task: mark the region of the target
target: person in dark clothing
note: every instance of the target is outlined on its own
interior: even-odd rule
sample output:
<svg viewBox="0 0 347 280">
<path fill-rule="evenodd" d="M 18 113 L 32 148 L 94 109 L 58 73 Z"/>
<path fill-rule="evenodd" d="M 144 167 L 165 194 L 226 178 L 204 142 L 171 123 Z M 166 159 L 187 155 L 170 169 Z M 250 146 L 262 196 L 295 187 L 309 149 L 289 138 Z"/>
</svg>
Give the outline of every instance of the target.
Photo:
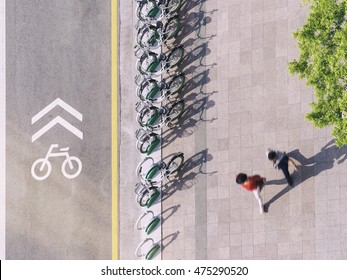
<svg viewBox="0 0 347 280">
<path fill-rule="evenodd" d="M 277 151 L 270 149 L 268 149 L 266 153 L 268 159 L 273 162 L 273 166 L 278 169 L 281 169 L 289 185 L 289 186 L 293 186 L 293 181 L 289 172 L 288 168 L 288 164 L 290 164 L 294 167 L 295 171 L 298 171 L 298 168 L 293 159 L 287 156 L 286 152 L 283 152 Z"/>
</svg>

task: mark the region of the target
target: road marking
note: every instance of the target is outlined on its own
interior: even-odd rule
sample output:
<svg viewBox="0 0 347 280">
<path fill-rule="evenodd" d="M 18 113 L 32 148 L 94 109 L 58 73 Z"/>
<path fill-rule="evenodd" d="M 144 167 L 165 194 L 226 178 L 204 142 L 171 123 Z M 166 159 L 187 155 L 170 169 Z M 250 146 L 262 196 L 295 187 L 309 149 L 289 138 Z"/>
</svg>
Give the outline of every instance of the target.
<svg viewBox="0 0 347 280">
<path fill-rule="evenodd" d="M 112 259 L 117 260 L 119 257 L 119 249 L 118 242 L 119 244 L 118 228 L 119 224 L 118 215 L 118 101 L 117 97 L 118 91 L 118 0 L 111 0 L 111 99 L 112 111 L 111 115 L 112 119 L 111 121 L 112 133 L 112 178 Z"/>
<path fill-rule="evenodd" d="M 49 149 L 47 153 L 44 158 L 40 158 L 34 162 L 31 169 L 31 173 L 34 179 L 41 181 L 45 179 L 50 175 L 51 171 L 51 164 L 48 158 L 55 157 L 66 157 L 62 165 L 61 169 L 62 173 L 66 178 L 71 179 L 75 178 L 81 173 L 82 167 L 82 162 L 78 157 L 74 156 L 70 156 L 69 152 L 69 147 L 61 148 L 59 152 L 51 152 L 60 146 L 57 144 L 51 144 Z M 72 162 L 77 163 L 77 170 L 72 174 L 66 173 L 66 166 L 69 165 L 70 169 L 69 171 L 75 167 Z M 36 172 L 36 166 L 39 167 L 38 171 L 42 172 L 47 167 L 46 173 L 37 175 Z"/>
<path fill-rule="evenodd" d="M 57 98 L 33 117 L 32 116 L 31 124 L 34 124 L 36 122 L 48 113 L 54 108 L 57 106 L 61 107 L 66 111 L 81 121 L 83 120 L 83 115 L 71 106 L 59 98 Z M 61 125 L 82 140 L 83 140 L 83 132 L 82 132 L 64 119 L 62 117 L 58 116 L 42 128 L 32 136 L 32 143 L 48 131 L 57 124 Z"/>
<path fill-rule="evenodd" d="M 71 106 L 59 98 L 57 98 L 51 103 L 43 109 L 33 117 L 32 116 L 32 120 L 31 124 L 33 124 L 45 115 L 50 111 L 57 106 L 59 106 L 81 121 L 82 121 L 83 117 L 83 115 Z"/>
<path fill-rule="evenodd" d="M 32 142 L 34 142 L 36 140 L 51 129 L 53 127 L 57 124 L 59 124 L 68 130 L 82 140 L 83 140 L 83 132 L 82 132 L 74 126 L 61 117 L 59 116 L 58 116 L 55 118 L 47 124 L 32 136 Z"/>
<path fill-rule="evenodd" d="M 6 202 L 5 195 L 6 177 L 5 179 L 6 171 L 6 118 L 6 68 L 5 63 L 6 59 L 6 55 L 5 46 L 6 48 L 5 39 L 6 30 L 5 27 L 5 0 L 0 0 L 0 88 L 0 152 L 0 259 L 3 260 L 5 259 L 5 238 L 6 240 L 5 231 L 5 227 L 6 219 L 5 212 Z"/>
</svg>

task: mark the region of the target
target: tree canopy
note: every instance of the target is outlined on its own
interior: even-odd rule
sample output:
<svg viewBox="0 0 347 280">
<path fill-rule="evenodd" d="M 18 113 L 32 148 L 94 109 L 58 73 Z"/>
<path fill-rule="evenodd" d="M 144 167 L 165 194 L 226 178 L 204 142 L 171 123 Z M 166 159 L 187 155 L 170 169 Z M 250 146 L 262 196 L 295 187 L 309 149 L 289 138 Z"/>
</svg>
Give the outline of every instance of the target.
<svg viewBox="0 0 347 280">
<path fill-rule="evenodd" d="M 347 19 L 346 11 L 347 5 L 347 0 L 306 0 L 302 2 L 309 4 L 310 10 L 307 21 L 301 29 L 296 30 L 293 34 L 294 38 L 297 39 L 300 53 L 299 58 L 289 63 L 289 70 L 291 74 L 298 74 L 300 79 L 305 78 L 308 86 L 314 87 L 315 97 L 314 102 L 310 104 L 312 111 L 306 115 L 306 119 L 312 122 L 315 127 L 322 128 L 332 124 L 333 127 L 332 136 L 336 137 L 336 146 L 342 146 L 347 144 L 347 27 L 346 23 Z"/>
</svg>

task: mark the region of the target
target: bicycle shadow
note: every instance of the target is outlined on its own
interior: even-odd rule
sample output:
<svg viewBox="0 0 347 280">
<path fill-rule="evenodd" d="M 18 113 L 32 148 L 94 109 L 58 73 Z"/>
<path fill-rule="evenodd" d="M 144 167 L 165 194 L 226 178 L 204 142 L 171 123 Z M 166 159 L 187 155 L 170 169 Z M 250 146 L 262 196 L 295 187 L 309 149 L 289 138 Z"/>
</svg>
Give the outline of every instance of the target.
<svg viewBox="0 0 347 280">
<path fill-rule="evenodd" d="M 322 172 L 331 169 L 335 166 L 335 162 L 339 164 L 343 163 L 347 158 L 347 146 L 339 148 L 334 144 L 336 140 L 330 140 L 326 145 L 321 148 L 320 152 L 309 158 L 305 157 L 298 149 L 292 151 L 288 153 L 288 156 L 299 162 L 298 168 L 298 172 L 292 173 L 293 181 L 293 187 L 287 186 L 268 201 L 264 205 L 264 210 L 267 212 L 271 204 L 290 191 L 296 187 L 300 184 L 313 177 L 318 175 Z M 284 178 L 279 180 L 275 180 L 267 181 L 265 185 L 273 185 L 271 184 L 280 185 L 288 183 Z M 339 158 L 344 157 L 341 159 Z"/>
<path fill-rule="evenodd" d="M 176 175 L 175 178 L 162 187 L 162 202 L 172 196 L 175 192 L 179 190 L 179 191 L 192 188 L 198 181 L 198 174 L 212 175 L 218 172 L 217 171 L 209 172 L 204 172 L 203 168 L 205 164 L 213 159 L 212 155 L 208 153 L 208 149 L 204 149 L 191 157 L 185 161 L 181 168 Z"/>
<path fill-rule="evenodd" d="M 195 73 L 197 72 L 197 68 L 202 67 L 210 67 L 212 68 L 217 65 L 217 63 L 213 63 L 208 65 L 203 63 L 203 59 L 210 54 L 211 54 L 211 50 L 208 46 L 208 42 L 205 42 L 201 44 L 192 49 L 184 56 L 183 61 L 179 64 L 178 69 L 185 72 L 186 73 Z M 194 65 L 190 67 L 192 68 L 187 68 L 191 65 Z"/>
<path fill-rule="evenodd" d="M 203 90 L 203 87 L 210 82 L 209 74 L 210 70 L 211 69 L 206 69 L 203 71 L 197 74 L 193 71 L 196 70 L 196 67 L 192 67 L 192 68 L 185 71 L 185 75 L 186 75 L 188 79 L 181 91 L 181 95 L 185 96 L 190 92 L 199 88 L 200 89 L 196 91 L 202 94 Z M 189 77 L 189 74 L 194 74 L 194 76 Z"/>
<path fill-rule="evenodd" d="M 163 252 L 171 243 L 175 241 L 180 233 L 181 232 L 177 231 L 175 232 L 170 234 L 165 237 L 162 238 L 161 243 L 161 252 Z M 166 241 L 166 240 L 168 240 L 167 244 Z"/>
<path fill-rule="evenodd" d="M 200 8 L 198 9 L 202 10 L 202 5 L 208 0 L 184 0 L 186 1 L 182 1 L 182 5 L 179 11 L 180 16 L 184 16 L 184 15 L 189 13 L 189 11 L 200 5 Z"/>
<path fill-rule="evenodd" d="M 216 120 L 216 118 L 209 119 L 204 119 L 203 115 L 206 110 L 215 106 L 215 101 L 209 100 L 209 96 L 206 96 L 197 100 L 193 103 L 188 106 L 185 110 L 181 117 L 178 119 L 173 128 L 163 131 L 162 136 L 162 142 L 161 147 L 164 148 L 166 147 L 176 139 L 189 136 L 193 134 L 198 128 L 198 123 L 202 121 L 208 122 L 212 122 Z"/>
<path fill-rule="evenodd" d="M 209 65 L 203 63 L 204 58 L 212 52 L 208 47 L 209 42 L 215 35 L 204 37 L 201 34 L 207 25 L 212 22 L 212 18 L 204 15 L 211 14 L 218 10 L 213 10 L 210 12 L 203 12 L 203 4 L 207 1 L 192 1 L 185 7 L 180 9 L 182 26 L 180 31 L 176 37 L 175 42 L 177 44 L 181 44 L 186 51 L 186 55 L 184 57 L 182 62 L 177 67 L 177 71 L 183 72 L 187 75 L 191 74 L 196 76 L 190 78 L 188 81 L 201 77 L 203 81 L 203 86 L 209 82 L 208 76 L 209 72 L 204 69 L 199 73 L 198 67 L 213 67 L 218 64 L 214 63 Z M 189 13 L 189 10 L 199 5 L 200 5 L 198 12 L 193 12 Z M 185 87 L 185 93 L 190 91 L 189 87 Z M 183 41 L 183 39 L 189 35 L 189 40 Z"/>
<path fill-rule="evenodd" d="M 174 44 L 182 44 L 186 47 L 191 46 L 198 40 L 205 40 L 210 41 L 217 35 L 215 34 L 208 36 L 202 36 L 201 33 L 203 29 L 210 23 L 212 22 L 212 17 L 206 17 L 204 12 L 200 11 L 201 12 L 193 12 L 181 17 L 181 27 L 174 41 Z M 196 35 L 195 38 L 190 38 L 184 41 L 184 39 L 193 34 L 195 32 Z"/>
<path fill-rule="evenodd" d="M 177 42 L 181 42 L 184 38 L 191 34 L 191 33 L 196 32 L 197 36 L 196 39 L 212 39 L 215 35 L 210 36 L 206 37 L 202 37 L 200 34 L 201 30 L 209 23 L 212 21 L 212 18 L 205 15 L 211 15 L 219 9 L 214 9 L 208 12 L 203 10 L 203 4 L 208 0 L 197 0 L 199 1 L 190 0 L 184 2 L 179 12 L 179 14 L 181 21 L 182 25 L 181 31 L 176 38 Z M 200 4 L 199 11 L 195 12 L 189 12 Z"/>
<path fill-rule="evenodd" d="M 163 224 L 172 216 L 177 212 L 179 207 L 180 207 L 180 204 L 177 205 L 173 206 L 172 206 L 168 208 L 163 211 L 162 210 L 161 217 L 161 224 Z M 167 212 L 168 214 L 166 217 Z"/>
</svg>

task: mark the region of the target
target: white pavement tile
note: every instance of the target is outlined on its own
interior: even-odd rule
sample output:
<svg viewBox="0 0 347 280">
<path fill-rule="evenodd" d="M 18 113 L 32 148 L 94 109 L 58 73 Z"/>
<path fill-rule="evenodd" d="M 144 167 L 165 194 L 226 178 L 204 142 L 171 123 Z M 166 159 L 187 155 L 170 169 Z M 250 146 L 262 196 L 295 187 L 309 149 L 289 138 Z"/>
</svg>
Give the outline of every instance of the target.
<svg viewBox="0 0 347 280">
<path fill-rule="evenodd" d="M 178 138 L 163 152 L 182 150 L 187 156 L 195 154 L 205 147 L 214 158 L 202 165 L 207 172 L 218 171 L 212 175 L 199 174 L 191 187 L 175 192 L 163 205 L 180 204 L 180 209 L 163 224 L 163 232 L 168 233 L 174 228 L 178 228 L 182 234 L 163 253 L 163 257 L 176 259 L 195 258 L 195 242 L 201 233 L 207 236 L 207 248 L 216 250 L 207 250 L 207 259 L 347 259 L 347 167 L 347 162 L 338 165 L 335 159 L 337 150 L 330 148 L 331 153 L 321 152 L 322 147 L 329 141 L 331 129 L 314 129 L 311 123 L 303 119 L 310 110 L 309 103 L 313 102 L 313 91 L 295 76 L 289 75 L 287 63 L 298 56 L 296 42 L 290 34 L 305 22 L 307 11 L 298 1 L 277 0 L 212 0 L 205 3 L 206 11 L 219 10 L 209 15 L 212 19 L 206 26 L 206 34 L 217 34 L 208 43 L 209 53 L 204 62 L 208 64 L 219 63 L 209 70 L 208 83 L 200 89 L 205 92 L 219 91 L 209 98 L 215 105 L 205 111 L 206 119 L 219 118 L 213 122 L 198 122 L 191 135 Z M 300 172 L 294 174 L 294 180 L 301 183 L 270 204 L 269 213 L 260 216 L 257 203 L 252 194 L 235 183 L 235 175 L 241 171 L 250 174 L 258 173 L 267 177 L 268 181 L 283 179 L 283 174 L 273 168 L 265 156 L 265 150 L 269 147 L 290 151 L 298 149 L 304 157 L 313 159 L 316 163 L 309 166 L 301 166 Z M 206 233 L 195 231 L 196 213 L 201 207 L 201 201 L 195 201 L 202 181 L 207 182 L 206 199 Z M 262 190 L 263 201 L 267 202 L 286 187 L 285 183 L 273 183 Z M 198 172 L 196 167 L 191 172 Z"/>
</svg>

